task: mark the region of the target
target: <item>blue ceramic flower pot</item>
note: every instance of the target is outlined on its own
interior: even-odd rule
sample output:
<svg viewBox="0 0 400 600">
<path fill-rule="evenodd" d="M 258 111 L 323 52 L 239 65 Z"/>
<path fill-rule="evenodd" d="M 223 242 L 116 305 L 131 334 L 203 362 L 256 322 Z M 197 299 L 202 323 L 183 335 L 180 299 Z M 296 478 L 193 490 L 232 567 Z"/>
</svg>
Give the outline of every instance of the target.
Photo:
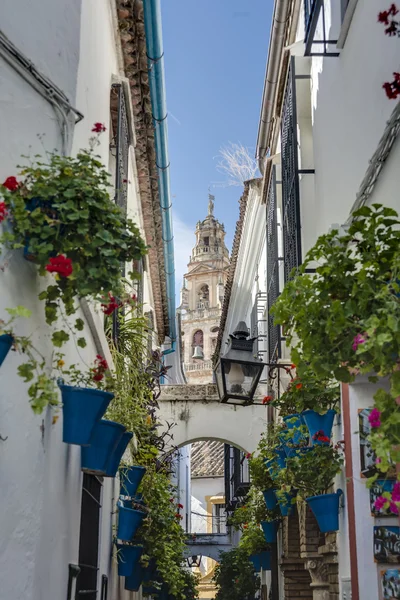
<svg viewBox="0 0 400 600">
<path fill-rule="evenodd" d="M 66 443 L 84 446 L 90 445 L 95 426 L 101 419 L 114 395 L 111 393 L 93 388 L 83 388 L 64 385 L 60 385 L 63 407 L 63 441 Z"/>
<path fill-rule="evenodd" d="M 313 439 L 313 437 L 319 432 L 323 432 L 323 435 L 330 439 L 331 437 L 333 424 L 336 413 L 336 410 L 330 409 L 324 414 L 320 414 L 313 410 L 307 410 L 303 412 L 303 418 L 309 431 L 311 443 L 313 445 L 329 445 L 331 441 L 324 442 Z"/>
<path fill-rule="evenodd" d="M 101 420 L 95 426 L 90 446 L 81 448 L 81 467 L 83 471 L 99 475 L 105 475 L 107 469 L 108 463 L 126 428 L 121 424 L 105 420 Z"/>
<path fill-rule="evenodd" d="M 250 555 L 249 560 L 253 565 L 254 571 L 259 572 L 261 569 L 266 570 L 271 570 L 271 551 L 264 551 L 257 554 Z"/>
<path fill-rule="evenodd" d="M 272 479 L 276 479 L 278 473 L 276 472 L 286 467 L 286 459 L 287 461 L 286 452 L 282 446 L 275 449 L 276 458 L 268 460 L 265 460 L 265 464 L 269 472 Z"/>
<path fill-rule="evenodd" d="M 264 490 L 263 493 L 264 498 L 267 509 L 272 510 L 276 507 L 278 502 L 275 493 L 273 489 L 267 489 L 269 490 Z"/>
<path fill-rule="evenodd" d="M 136 532 L 142 523 L 146 515 L 145 512 L 119 505 L 118 520 L 117 539 L 124 541 L 131 541 L 133 538 Z"/>
<path fill-rule="evenodd" d="M 313 449 L 313 447 L 310 447 L 307 446 L 303 447 L 293 447 L 295 448 L 289 447 L 285 447 L 285 451 L 287 456 L 287 458 L 292 458 L 299 455 L 307 453 Z"/>
<path fill-rule="evenodd" d="M 127 577 L 131 576 L 139 562 L 143 551 L 143 547 L 141 546 L 125 545 L 117 544 L 118 575 Z"/>
<path fill-rule="evenodd" d="M 282 418 L 287 427 L 288 433 L 284 436 L 286 444 L 288 441 L 295 445 L 302 443 L 307 443 L 306 437 L 304 435 L 299 429 L 304 423 L 302 414 L 295 413 L 297 414 L 288 415 Z M 296 429 L 296 430 L 290 436 L 290 430 Z"/>
<path fill-rule="evenodd" d="M 306 502 L 310 507 L 316 519 L 321 532 L 325 533 L 339 530 L 339 503 L 340 497 L 344 492 L 339 488 L 336 493 L 315 496 L 306 498 Z"/>
<path fill-rule="evenodd" d="M 132 466 L 125 468 L 121 469 L 120 474 L 120 495 L 130 497 L 134 497 L 136 493 L 142 479 L 146 471 L 146 467 L 136 466 Z"/>
<path fill-rule="evenodd" d="M 13 342 L 13 338 L 12 336 L 7 334 L 2 334 L 4 335 L 0 335 L 0 366 L 1 366 L 12 346 Z"/>
<path fill-rule="evenodd" d="M 284 493 L 284 497 L 282 500 L 278 498 L 278 501 L 281 513 L 284 517 L 291 515 L 293 511 L 293 506 L 292 502 L 291 502 L 294 496 L 294 495 L 286 492 Z"/>
<path fill-rule="evenodd" d="M 280 523 L 276 520 L 268 522 L 266 521 L 261 521 L 261 525 L 264 535 L 265 539 L 267 543 L 275 543 L 276 541 L 277 533 L 279 524 Z"/>
<path fill-rule="evenodd" d="M 144 578 L 145 570 L 139 561 L 135 566 L 131 575 L 125 578 L 125 589 L 131 591 L 138 592 Z"/>
<path fill-rule="evenodd" d="M 108 464 L 105 476 L 108 477 L 115 477 L 117 473 L 120 462 L 128 444 L 133 436 L 133 432 L 125 432 L 122 436 L 112 455 Z"/>
</svg>

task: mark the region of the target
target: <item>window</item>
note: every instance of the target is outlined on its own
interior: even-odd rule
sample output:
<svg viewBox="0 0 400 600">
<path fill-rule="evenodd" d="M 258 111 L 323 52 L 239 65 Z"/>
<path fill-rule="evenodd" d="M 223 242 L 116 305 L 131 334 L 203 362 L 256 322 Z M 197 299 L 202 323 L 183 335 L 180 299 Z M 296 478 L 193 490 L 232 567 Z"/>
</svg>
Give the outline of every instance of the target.
<svg viewBox="0 0 400 600">
<path fill-rule="evenodd" d="M 274 325 L 274 320 L 271 314 L 270 310 L 279 295 L 279 266 L 278 243 L 277 209 L 276 186 L 276 173 L 274 166 L 267 202 L 267 231 L 266 235 L 267 245 L 267 293 L 268 323 L 267 340 L 268 338 L 268 363 L 276 362 L 281 356 L 280 333 L 280 325 Z"/>
<path fill-rule="evenodd" d="M 294 58 L 292 57 L 290 65 L 282 112 L 281 133 L 282 188 L 283 220 L 284 271 L 284 282 L 288 281 L 293 268 L 298 267 L 301 263 L 301 246 L 299 185 L 298 166 L 297 119 L 295 84 L 295 67 Z"/>
<path fill-rule="evenodd" d="M 128 182 L 130 134 L 127 112 L 127 106 L 124 88 L 122 83 L 112 84 L 110 103 L 113 132 L 113 136 L 110 145 L 110 149 L 115 157 L 116 164 L 115 171 L 115 203 L 122 208 L 125 213 L 127 209 L 127 194 Z"/>
<path fill-rule="evenodd" d="M 209 246 L 209 237 L 204 237 L 203 240 L 205 246 Z"/>
<path fill-rule="evenodd" d="M 203 347 L 203 331 L 201 330 L 197 330 L 193 335 L 193 350 L 196 346 L 200 346 L 202 349 Z"/>
<path fill-rule="evenodd" d="M 218 333 L 219 331 L 219 327 L 212 327 L 210 331 L 212 332 L 210 333 Z"/>
<path fill-rule="evenodd" d="M 338 39 L 329 39 L 331 36 L 331 28 L 327 27 L 325 7 L 325 0 L 304 0 L 304 15 L 305 37 L 305 56 L 330 56 L 332 57 L 339 56 L 339 52 L 331 51 L 332 47 L 336 48 Z M 340 17 L 342 22 L 349 0 L 342 0 L 338 3 L 331 3 L 331 7 L 340 6 L 341 13 Z M 329 38 L 327 35 L 327 29 L 329 29 Z M 332 18 L 332 14 L 329 14 L 328 18 Z"/>
<path fill-rule="evenodd" d="M 203 301 L 208 301 L 209 299 L 209 289 L 208 285 L 204 284 L 200 289 L 200 294 L 199 292 L 200 300 Z"/>
<path fill-rule="evenodd" d="M 84 473 L 83 477 L 81 511 L 80 535 L 79 550 L 79 566 L 81 570 L 77 578 L 76 591 L 76 600 L 97 600 L 98 555 L 101 500 L 101 491 L 102 485 L 99 479 L 95 476 Z"/>
<path fill-rule="evenodd" d="M 226 513 L 224 504 L 212 504 L 212 533 L 220 534 L 224 534 L 227 530 L 226 525 Z"/>
</svg>

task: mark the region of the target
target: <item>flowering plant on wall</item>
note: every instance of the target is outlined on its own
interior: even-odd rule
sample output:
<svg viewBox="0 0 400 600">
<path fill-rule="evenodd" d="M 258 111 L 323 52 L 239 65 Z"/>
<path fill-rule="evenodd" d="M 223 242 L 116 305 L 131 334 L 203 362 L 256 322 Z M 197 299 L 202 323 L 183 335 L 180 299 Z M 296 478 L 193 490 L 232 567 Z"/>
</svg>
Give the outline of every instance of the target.
<svg viewBox="0 0 400 600">
<path fill-rule="evenodd" d="M 54 279 L 38 297 L 45 302 L 46 321 L 50 324 L 56 321 L 62 301 L 68 316 L 76 311 L 75 297 L 89 297 L 100 301 L 108 311 L 112 300 L 118 299 L 117 306 L 126 295 L 121 274 L 121 266 L 141 258 L 147 251 L 135 222 L 128 218 L 110 196 L 110 175 L 93 151 L 98 138 L 93 138 L 89 150 L 81 150 L 76 157 L 65 157 L 52 153 L 43 158 L 37 156 L 29 165 L 22 167 L 17 177 L 9 176 L 0 188 L 0 219 L 8 217 L 12 224 L 12 231 L 5 231 L 0 238 L 1 243 L 12 249 L 24 248 L 25 256 L 39 265 L 39 275 L 54 274 Z"/>
<path fill-rule="evenodd" d="M 336 230 L 320 237 L 307 255 L 303 264 L 287 284 L 272 310 L 277 323 L 285 326 L 289 343 L 295 340 L 291 358 L 307 362 L 316 374 L 322 377 L 333 377 L 343 382 L 352 382 L 357 374 L 366 374 L 371 382 L 377 382 L 386 375 L 389 379 L 389 391 L 378 389 L 374 396 L 375 406 L 369 439 L 378 459 L 377 468 L 386 473 L 400 458 L 400 228 L 400 221 L 395 210 L 379 205 L 364 206 L 353 214 L 353 221 L 344 234 Z M 306 268 L 315 267 L 315 275 L 306 274 Z"/>
<path fill-rule="evenodd" d="M 399 10 L 393 2 L 388 9 L 378 13 L 378 22 L 384 25 L 385 29 L 384 30 L 386 36 L 393 37 L 400 37 L 400 22 L 398 16 Z M 393 72 L 393 80 L 390 82 L 385 82 L 382 86 L 386 93 L 388 99 L 396 99 L 400 94 L 400 72 Z"/>
<path fill-rule="evenodd" d="M 18 366 L 18 373 L 25 382 L 29 383 L 28 392 L 31 407 L 34 413 L 40 414 L 47 405 L 57 406 L 58 402 L 58 395 L 56 385 L 54 379 L 48 371 L 44 357 L 38 348 L 33 344 L 31 336 L 25 336 L 17 335 L 14 328 L 15 321 L 19 318 L 29 318 L 32 312 L 22 306 L 16 306 L 18 307 L 5 309 L 9 316 L 7 321 L 0 319 L 0 336 L 10 336 L 12 339 L 12 345 L 11 350 L 18 352 L 24 358 L 24 362 Z"/>
</svg>

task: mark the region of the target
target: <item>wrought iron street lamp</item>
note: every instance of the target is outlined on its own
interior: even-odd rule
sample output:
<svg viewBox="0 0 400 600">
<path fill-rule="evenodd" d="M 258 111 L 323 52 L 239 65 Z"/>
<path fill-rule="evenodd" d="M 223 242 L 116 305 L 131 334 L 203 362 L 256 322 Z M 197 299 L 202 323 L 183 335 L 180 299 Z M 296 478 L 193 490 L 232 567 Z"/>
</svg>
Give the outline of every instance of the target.
<svg viewBox="0 0 400 600">
<path fill-rule="evenodd" d="M 189 568 L 200 567 L 201 565 L 202 555 L 194 555 L 187 558 L 187 563 Z"/>
<path fill-rule="evenodd" d="M 221 356 L 215 368 L 215 373 L 219 397 L 222 403 L 226 403 L 240 405 L 247 405 L 251 404 L 265 364 L 257 357 L 254 351 L 254 343 L 257 338 L 249 338 L 249 332 L 245 322 L 240 322 L 233 333 L 230 336 L 230 343 L 227 352 Z"/>
</svg>

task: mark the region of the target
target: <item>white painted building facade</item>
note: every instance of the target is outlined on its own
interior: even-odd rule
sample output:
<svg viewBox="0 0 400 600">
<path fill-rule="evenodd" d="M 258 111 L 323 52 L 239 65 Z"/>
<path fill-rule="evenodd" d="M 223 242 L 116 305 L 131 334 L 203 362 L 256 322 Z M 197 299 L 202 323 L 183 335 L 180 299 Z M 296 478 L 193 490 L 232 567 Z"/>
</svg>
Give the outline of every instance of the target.
<svg viewBox="0 0 400 600">
<path fill-rule="evenodd" d="M 0 138 L 0 182 L 17 172 L 16 166 L 21 163 L 21 155 L 32 155 L 54 150 L 66 154 L 87 147 L 93 124 L 99 122 L 107 125 L 97 152 L 113 174 L 113 152 L 110 148 L 112 123 L 110 108 L 111 85 L 122 82 L 126 97 L 130 135 L 127 214 L 139 225 L 144 238 L 146 234 L 135 147 L 137 142 L 129 79 L 125 76 L 124 53 L 121 43 L 119 19 L 127 17 L 113 0 L 77 0 L 52 3 L 47 1 L 14 3 L 6 0 L 0 6 L 1 35 L 0 42 L 1 103 Z M 81 449 L 62 443 L 62 412 L 57 423 L 53 423 L 54 411 L 49 408 L 40 416 L 35 416 L 29 405 L 26 386 L 16 373 L 22 357 L 11 351 L 0 369 L 1 468 L 0 567 L 0 596 L 17 600 L 52 600 L 60 598 L 75 599 L 75 582 L 68 593 L 69 565 L 78 565 L 82 492 Z M 24 260 L 20 251 L 0 255 L 0 317 L 5 317 L 4 309 L 21 304 L 32 310 L 32 318 L 17 324 L 17 334 L 30 334 L 46 359 L 51 362 L 52 347 L 48 340 L 50 332 L 44 321 L 43 303 L 36 299 L 41 285 L 34 265 Z M 113 600 L 139 598 L 140 594 L 125 591 L 123 579 L 117 576 L 113 539 L 119 484 L 117 479 L 104 479 L 102 483 L 100 516 L 97 594 L 89 597 Z M 111 361 L 103 328 L 103 312 L 83 301 L 77 315 L 85 321 L 84 333 L 88 346 L 78 354 L 72 342 L 65 345 L 67 363 L 92 362 L 98 352 Z M 142 279 L 142 296 L 145 312 L 153 312 L 157 329 L 152 282 L 149 270 L 145 270 Z M 54 108 L 58 92 L 47 87 L 56 86 L 65 94 Z M 29 74 L 24 56 L 35 66 Z M 108 596 L 106 596 L 104 578 L 108 578 Z M 49 79 L 44 84 L 40 74 Z M 155 347 L 158 342 L 156 335 L 153 341 Z"/>
</svg>

